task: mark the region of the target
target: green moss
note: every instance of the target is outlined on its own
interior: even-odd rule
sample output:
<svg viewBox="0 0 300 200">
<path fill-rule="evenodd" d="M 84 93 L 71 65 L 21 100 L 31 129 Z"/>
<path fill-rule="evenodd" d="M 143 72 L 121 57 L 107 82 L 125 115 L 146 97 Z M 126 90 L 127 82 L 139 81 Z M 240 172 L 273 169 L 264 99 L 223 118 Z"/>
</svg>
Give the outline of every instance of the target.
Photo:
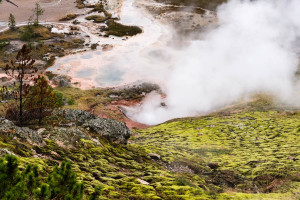
<svg viewBox="0 0 300 200">
<path fill-rule="evenodd" d="M 298 159 L 300 158 L 300 142 L 299 131 L 300 123 L 298 120 L 299 114 L 289 115 L 275 111 L 269 111 L 267 112 L 249 112 L 229 115 L 225 116 L 219 115 L 215 115 L 198 118 L 191 118 L 174 121 L 144 130 L 135 130 L 135 137 L 132 137 L 132 142 L 136 145 L 142 146 L 146 148 L 148 152 L 158 153 L 163 161 L 170 163 L 175 163 L 171 166 L 179 166 L 186 167 L 195 172 L 200 173 L 213 173 L 207 165 L 209 163 L 218 163 L 219 167 L 218 170 L 224 171 L 228 170 L 239 176 L 253 181 L 244 181 L 236 187 L 241 191 L 252 189 L 254 181 L 260 188 L 258 189 L 265 193 L 265 187 L 269 187 L 271 191 L 277 191 L 284 187 L 284 183 L 273 186 L 272 185 L 276 179 L 288 180 L 297 179 L 300 169 L 300 163 Z M 166 183 L 167 179 L 151 175 L 144 177 L 144 180 L 151 182 L 157 181 Z M 186 178 L 180 177 L 176 179 L 177 185 L 187 185 L 192 183 L 186 181 Z M 201 185 L 208 185 L 204 182 L 199 180 Z M 289 188 L 289 180 L 285 183 Z M 217 180 L 222 180 L 222 174 Z M 174 192 L 168 190 L 170 194 Z"/>
<path fill-rule="evenodd" d="M 25 141 L 21 142 L 3 134 L 0 137 L 0 148 L 5 148 L 16 153 L 16 147 L 18 143 L 25 144 L 20 146 L 23 153 L 20 157 L 20 164 L 24 167 L 28 163 L 36 164 L 45 178 L 50 171 L 51 167 L 63 160 L 70 160 L 73 164 L 73 168 L 79 179 L 86 184 L 85 194 L 91 194 L 97 185 L 103 186 L 103 196 L 108 199 L 209 199 L 297 199 L 299 193 L 300 167 L 299 158 L 300 152 L 299 129 L 300 125 L 299 118 L 299 113 L 290 114 L 276 111 L 267 112 L 245 112 L 226 115 L 213 114 L 209 116 L 176 120 L 146 129 L 133 130 L 135 137 L 131 138 L 131 144 L 125 146 L 112 144 L 100 140 L 101 144 L 88 140 L 81 139 L 73 148 L 65 148 L 58 145 L 53 141 L 47 139 L 45 146 L 33 146 Z M 100 92 L 102 96 L 107 94 L 105 90 L 97 90 L 83 91 L 72 88 L 60 90 L 70 97 L 80 97 L 73 99 L 78 99 L 95 96 L 100 99 L 93 100 L 101 102 L 103 96 L 99 97 Z M 157 153 L 161 156 L 161 160 L 151 160 L 148 153 Z M 207 165 L 211 163 L 218 163 L 218 169 L 213 170 Z M 38 153 L 37 158 L 33 158 L 30 153 L 32 148 Z M 138 179 L 146 181 L 146 185 L 141 184 Z M 261 194 L 253 194 L 258 190 Z"/>
</svg>

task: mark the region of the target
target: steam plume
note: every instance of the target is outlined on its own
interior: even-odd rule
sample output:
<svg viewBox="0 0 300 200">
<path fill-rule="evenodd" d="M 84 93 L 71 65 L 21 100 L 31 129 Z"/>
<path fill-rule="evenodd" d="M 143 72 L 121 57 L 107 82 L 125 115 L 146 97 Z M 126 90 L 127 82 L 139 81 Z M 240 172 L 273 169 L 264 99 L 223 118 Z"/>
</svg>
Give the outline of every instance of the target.
<svg viewBox="0 0 300 200">
<path fill-rule="evenodd" d="M 245 95 L 255 92 L 265 92 L 272 93 L 283 99 L 288 99 L 294 92 L 294 75 L 298 66 L 298 56 L 296 51 L 297 41 L 300 35 L 300 0 L 259 0 L 255 1 L 245 0 L 232 0 L 225 4 L 221 5 L 218 9 L 219 26 L 208 32 L 202 40 L 193 41 L 189 46 L 181 50 L 175 59 L 175 63 L 164 88 L 166 99 L 161 99 L 160 95 L 152 93 L 148 96 L 142 106 L 136 107 L 128 112 L 129 116 L 133 119 L 146 124 L 157 124 L 172 118 L 190 116 L 196 114 L 205 113 L 231 103 Z M 162 108 L 161 102 L 165 102 L 167 106 Z"/>
</svg>

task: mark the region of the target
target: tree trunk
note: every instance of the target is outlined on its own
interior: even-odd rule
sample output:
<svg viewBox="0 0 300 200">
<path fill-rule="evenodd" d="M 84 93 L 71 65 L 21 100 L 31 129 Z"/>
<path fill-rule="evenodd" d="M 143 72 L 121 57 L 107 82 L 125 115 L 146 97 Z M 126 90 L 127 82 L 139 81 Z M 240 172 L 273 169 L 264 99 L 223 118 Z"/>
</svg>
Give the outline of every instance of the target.
<svg viewBox="0 0 300 200">
<path fill-rule="evenodd" d="M 40 96 L 41 96 L 40 101 L 40 106 L 39 113 L 40 111 L 39 116 L 39 125 L 41 125 L 42 119 L 43 104 L 43 89 L 41 86 L 40 91 L 41 89 L 40 93 L 41 91 Z"/>
<path fill-rule="evenodd" d="M 39 18 L 38 20 L 39 16 L 38 9 L 37 10 L 37 14 L 36 12 L 37 18 L 37 26 L 39 23 Z"/>
<path fill-rule="evenodd" d="M 22 125 L 22 121 L 23 123 L 22 118 L 23 118 L 22 115 L 23 115 L 22 111 L 23 107 L 22 109 L 22 103 L 23 97 L 22 99 L 23 91 L 23 83 L 24 67 L 24 58 L 22 58 L 21 68 L 20 81 L 20 88 L 19 93 L 20 91 L 19 104 L 19 124 Z"/>
</svg>

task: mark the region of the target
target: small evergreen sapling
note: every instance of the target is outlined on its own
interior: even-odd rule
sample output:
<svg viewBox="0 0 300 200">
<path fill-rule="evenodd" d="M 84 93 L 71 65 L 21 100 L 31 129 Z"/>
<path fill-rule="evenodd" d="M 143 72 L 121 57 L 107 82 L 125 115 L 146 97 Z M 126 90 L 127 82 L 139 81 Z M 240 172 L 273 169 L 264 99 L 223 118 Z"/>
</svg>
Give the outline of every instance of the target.
<svg viewBox="0 0 300 200">
<path fill-rule="evenodd" d="M 39 25 L 39 18 L 42 14 L 43 16 L 44 10 L 44 8 L 43 10 L 38 2 L 37 4 L 36 2 L 35 7 L 32 11 L 33 11 L 35 16 L 36 16 L 36 20 L 34 21 L 34 25 L 37 25 L 35 26 Z"/>
<path fill-rule="evenodd" d="M 10 29 L 11 30 L 15 30 L 16 28 L 16 23 L 14 15 L 11 13 L 10 13 L 8 21 L 8 25 Z"/>
<path fill-rule="evenodd" d="M 62 162 L 60 166 L 61 167 L 56 166 L 52 174 L 48 176 L 48 182 L 51 189 L 51 194 L 50 198 L 53 199 L 66 199 L 79 200 L 83 198 L 83 191 L 84 187 L 83 183 L 78 182 L 76 174 L 72 171 L 70 162 Z"/>
</svg>

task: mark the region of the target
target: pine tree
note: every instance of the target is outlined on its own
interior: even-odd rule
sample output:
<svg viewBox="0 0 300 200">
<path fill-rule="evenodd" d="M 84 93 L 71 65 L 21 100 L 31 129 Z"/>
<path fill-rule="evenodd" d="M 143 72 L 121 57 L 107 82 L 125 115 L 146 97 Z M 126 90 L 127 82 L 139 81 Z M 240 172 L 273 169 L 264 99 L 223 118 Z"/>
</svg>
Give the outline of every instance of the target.
<svg viewBox="0 0 300 200">
<path fill-rule="evenodd" d="M 34 17 L 30 16 L 28 20 L 28 22 L 26 26 L 25 25 L 25 29 L 23 33 L 24 34 L 22 34 L 20 39 L 23 41 L 31 41 L 35 36 L 34 30 L 33 27 L 32 18 Z"/>
<path fill-rule="evenodd" d="M 58 103 L 58 97 L 56 93 L 55 93 L 47 80 L 44 76 L 37 76 L 39 77 L 34 80 L 35 84 L 31 89 L 31 90 L 25 102 L 25 108 L 29 111 L 33 111 L 30 113 L 36 113 L 34 117 L 33 115 L 31 119 L 38 118 L 39 122 L 39 126 L 40 124 L 41 126 L 42 120 L 45 116 L 50 116 L 54 108 L 58 108 L 60 106 Z"/>
<path fill-rule="evenodd" d="M 33 11 L 35 16 L 36 16 L 36 19 L 34 24 L 37 25 L 39 24 L 39 16 L 43 15 L 44 11 L 44 8 L 43 10 L 38 2 L 37 4 L 36 2 L 35 7 L 32 11 Z"/>
<path fill-rule="evenodd" d="M 72 171 L 70 162 L 62 162 L 60 167 L 56 166 L 52 174 L 48 176 L 48 182 L 51 189 L 51 199 L 66 199 L 79 200 L 83 198 L 83 191 L 84 187 L 83 183 L 78 182 L 77 179 L 76 174 Z"/>
<path fill-rule="evenodd" d="M 28 164 L 26 168 L 21 172 L 19 169 L 18 161 L 17 157 L 7 154 L 5 158 L 0 158 L 0 199 L 11 200 L 23 200 L 32 199 L 45 200 L 49 199 L 70 200 L 79 200 L 83 199 L 83 193 L 84 187 L 83 183 L 78 182 L 76 175 L 71 168 L 71 163 L 63 161 L 60 167 L 56 166 L 52 174 L 49 175 L 47 183 L 40 183 L 41 181 L 38 171 L 38 167 L 35 165 Z"/>
<path fill-rule="evenodd" d="M 14 15 L 11 13 L 10 13 L 8 21 L 8 25 L 11 30 L 15 30 L 16 26 L 16 23 Z"/>
<path fill-rule="evenodd" d="M 1 159 L 0 162 L 0 199 L 26 199 L 26 196 L 24 191 L 26 190 L 22 181 L 22 178 L 19 172 L 18 166 L 18 162 L 17 157 L 10 155 L 6 155 L 5 159 Z"/>
</svg>

